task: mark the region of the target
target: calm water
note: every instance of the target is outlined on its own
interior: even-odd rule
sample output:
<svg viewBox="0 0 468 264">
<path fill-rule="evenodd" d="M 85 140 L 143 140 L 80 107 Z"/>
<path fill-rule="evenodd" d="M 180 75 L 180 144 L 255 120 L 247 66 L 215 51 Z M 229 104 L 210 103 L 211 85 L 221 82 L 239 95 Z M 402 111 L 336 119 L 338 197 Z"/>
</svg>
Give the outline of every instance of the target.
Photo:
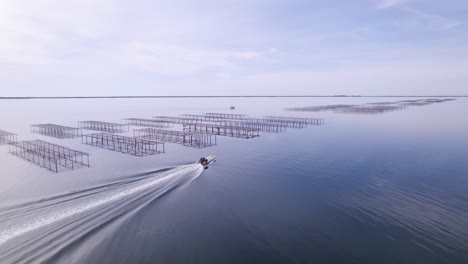
<svg viewBox="0 0 468 264">
<path fill-rule="evenodd" d="M 46 262 L 57 263 L 410 263 L 468 263 L 468 104 L 467 99 L 426 106 L 414 106 L 405 110 L 375 115 L 283 112 L 282 108 L 312 105 L 361 103 L 400 100 L 392 98 L 346 98 L 238 99 L 25 100 L 0 102 L 1 121 L 0 129 L 20 134 L 20 139 L 41 139 L 91 153 L 91 167 L 58 174 L 51 173 L 9 154 L 7 146 L 0 146 L 0 263 Z M 80 120 L 118 121 L 130 117 L 150 118 L 155 115 L 197 114 L 207 112 L 228 112 L 260 116 L 268 114 L 325 118 L 325 125 L 296 129 L 276 134 L 262 133 L 260 138 L 245 140 L 218 136 L 218 146 L 197 150 L 167 143 L 165 154 L 140 158 L 83 145 L 79 139 L 57 139 L 29 133 L 29 125 L 36 123 L 54 123 L 73 126 Z M 209 154 L 218 155 L 218 163 L 204 171 L 192 163 L 200 157 Z M 233 111 L 226 109 L 233 104 L 238 108 Z"/>
</svg>

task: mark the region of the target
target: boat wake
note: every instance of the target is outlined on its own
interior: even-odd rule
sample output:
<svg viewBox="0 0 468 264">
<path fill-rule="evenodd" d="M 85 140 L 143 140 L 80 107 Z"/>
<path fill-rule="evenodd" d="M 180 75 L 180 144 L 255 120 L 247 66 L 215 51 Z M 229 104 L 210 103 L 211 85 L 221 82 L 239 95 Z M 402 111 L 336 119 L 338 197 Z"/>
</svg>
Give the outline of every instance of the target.
<svg viewBox="0 0 468 264">
<path fill-rule="evenodd" d="M 137 212 L 153 201 L 174 189 L 197 178 L 203 172 L 203 167 L 199 164 L 190 164 L 167 169 L 139 174 L 106 184 L 58 195 L 40 200 L 6 208 L 0 210 L 0 263 L 16 263 L 47 262 L 56 260 L 71 250 L 78 249 L 84 241 L 89 241 L 89 237 L 98 232 L 113 232 L 123 223 L 128 220 Z M 95 236 L 91 243 L 99 243 Z M 105 240 L 105 235 L 100 237 Z"/>
</svg>

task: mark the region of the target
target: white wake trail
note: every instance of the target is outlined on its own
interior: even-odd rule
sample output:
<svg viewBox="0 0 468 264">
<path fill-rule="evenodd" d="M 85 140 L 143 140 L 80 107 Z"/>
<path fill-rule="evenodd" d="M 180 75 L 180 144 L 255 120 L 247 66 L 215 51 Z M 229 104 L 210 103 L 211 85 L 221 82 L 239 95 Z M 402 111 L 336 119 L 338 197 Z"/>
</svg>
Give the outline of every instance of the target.
<svg viewBox="0 0 468 264">
<path fill-rule="evenodd" d="M 193 164 L 189 165 L 177 167 L 161 177 L 152 177 L 115 190 L 109 191 L 103 194 L 97 194 L 77 204 L 72 204 L 60 209 L 27 219 L 24 223 L 16 223 L 0 230 L 0 246 L 11 240 L 31 232 L 78 215 L 95 210 L 100 209 L 146 191 L 159 187 L 169 186 L 170 184 L 187 175 L 193 179 L 199 176 L 203 172 L 203 167 L 198 164 Z"/>
</svg>

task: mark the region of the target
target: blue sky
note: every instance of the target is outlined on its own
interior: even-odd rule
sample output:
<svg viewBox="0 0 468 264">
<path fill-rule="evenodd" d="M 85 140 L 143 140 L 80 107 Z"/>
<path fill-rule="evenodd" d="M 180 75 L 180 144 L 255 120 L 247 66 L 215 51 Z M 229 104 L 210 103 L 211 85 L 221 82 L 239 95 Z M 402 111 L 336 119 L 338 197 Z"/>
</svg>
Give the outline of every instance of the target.
<svg viewBox="0 0 468 264">
<path fill-rule="evenodd" d="M 468 0 L 418 0 L 280 1 L 274 0 L 228 1 L 201 0 L 197 1 L 61 0 L 0 0 L 0 96 L 147 95 L 168 95 L 307 94 L 356 94 L 371 95 L 404 94 L 468 94 Z"/>
</svg>

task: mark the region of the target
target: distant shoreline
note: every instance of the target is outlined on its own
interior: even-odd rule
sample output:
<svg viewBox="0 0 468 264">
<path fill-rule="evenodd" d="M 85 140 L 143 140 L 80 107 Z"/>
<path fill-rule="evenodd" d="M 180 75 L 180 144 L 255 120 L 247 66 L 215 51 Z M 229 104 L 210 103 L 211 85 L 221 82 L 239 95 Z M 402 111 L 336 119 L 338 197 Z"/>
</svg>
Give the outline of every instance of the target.
<svg viewBox="0 0 468 264">
<path fill-rule="evenodd" d="M 468 95 L 214 95 L 212 96 L 57 96 L 35 97 L 0 97 L 0 100 L 12 100 L 47 99 L 145 99 L 158 98 L 162 99 L 167 98 L 230 98 L 307 98 L 311 98 L 315 97 L 320 98 L 357 98 L 361 97 L 366 98 L 373 98 L 406 97 L 425 98 L 430 97 L 434 98 L 447 97 L 456 97 L 454 98 L 468 97 Z"/>
</svg>

